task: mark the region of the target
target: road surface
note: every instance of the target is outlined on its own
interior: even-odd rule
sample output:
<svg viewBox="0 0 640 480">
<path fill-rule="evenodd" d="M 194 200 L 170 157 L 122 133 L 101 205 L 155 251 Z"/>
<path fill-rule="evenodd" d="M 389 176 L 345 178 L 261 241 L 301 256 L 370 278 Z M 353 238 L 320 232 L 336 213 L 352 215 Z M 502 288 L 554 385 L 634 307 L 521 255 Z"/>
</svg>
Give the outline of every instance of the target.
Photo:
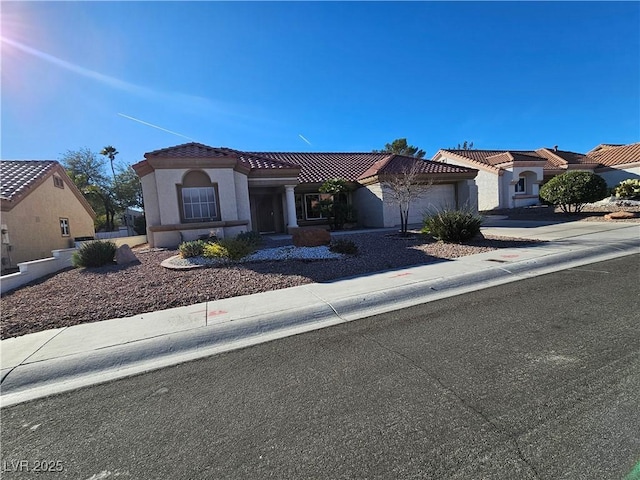
<svg viewBox="0 0 640 480">
<path fill-rule="evenodd" d="M 8 408 L 2 410 L 2 478 L 144 479 L 373 478 L 620 479 L 630 474 L 640 459 L 640 308 L 639 298 L 640 254 L 504 285 L 261 345 Z"/>
</svg>

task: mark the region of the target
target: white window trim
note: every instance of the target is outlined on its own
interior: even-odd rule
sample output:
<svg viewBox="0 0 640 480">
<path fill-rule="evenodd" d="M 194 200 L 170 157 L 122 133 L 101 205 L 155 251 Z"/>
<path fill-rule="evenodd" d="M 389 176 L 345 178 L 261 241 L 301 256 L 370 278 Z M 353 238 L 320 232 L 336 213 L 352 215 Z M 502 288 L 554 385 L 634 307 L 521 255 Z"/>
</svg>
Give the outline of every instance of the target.
<svg viewBox="0 0 640 480">
<path fill-rule="evenodd" d="M 526 179 L 523 177 L 519 177 L 518 181 L 516 182 L 514 186 L 515 192 L 517 194 L 525 194 L 526 192 Z M 519 188 L 520 186 L 521 184 L 521 189 Z"/>
<path fill-rule="evenodd" d="M 186 222 L 194 223 L 201 222 L 213 221 L 217 220 L 218 204 L 216 196 L 216 189 L 212 186 L 208 187 L 182 187 L 181 189 L 183 217 Z M 185 191 L 201 190 L 203 189 L 211 190 L 212 194 L 212 202 L 185 202 Z M 209 205 L 209 216 L 192 216 L 187 215 L 187 205 Z"/>
<path fill-rule="evenodd" d="M 60 220 L 60 225 L 61 233 L 62 237 L 69 237 L 70 235 L 70 228 L 69 219 L 67 218 L 62 218 L 62 217 L 58 220 Z"/>
</svg>

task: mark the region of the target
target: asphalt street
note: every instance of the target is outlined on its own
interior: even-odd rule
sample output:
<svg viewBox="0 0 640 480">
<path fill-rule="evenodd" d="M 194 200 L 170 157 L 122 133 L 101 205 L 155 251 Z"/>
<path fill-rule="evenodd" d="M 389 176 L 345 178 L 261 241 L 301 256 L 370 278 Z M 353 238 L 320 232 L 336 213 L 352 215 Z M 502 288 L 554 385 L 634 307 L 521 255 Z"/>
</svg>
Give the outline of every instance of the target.
<svg viewBox="0 0 640 480">
<path fill-rule="evenodd" d="M 502 479 L 623 479 L 640 460 L 640 298 L 640 254 L 515 282 L 239 350 L 145 374 L 2 409 L 2 478 L 145 479 L 365 478 Z"/>
</svg>

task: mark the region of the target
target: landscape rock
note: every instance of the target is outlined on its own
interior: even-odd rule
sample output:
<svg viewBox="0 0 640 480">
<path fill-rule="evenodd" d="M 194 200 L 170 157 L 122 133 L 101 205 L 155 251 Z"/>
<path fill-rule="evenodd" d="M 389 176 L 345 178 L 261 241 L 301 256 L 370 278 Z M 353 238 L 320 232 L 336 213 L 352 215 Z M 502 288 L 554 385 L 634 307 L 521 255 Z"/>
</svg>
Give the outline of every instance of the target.
<svg viewBox="0 0 640 480">
<path fill-rule="evenodd" d="M 293 232 L 292 236 L 293 244 L 297 247 L 312 247 L 325 245 L 329 245 L 331 241 L 331 237 L 329 231 L 318 228 L 311 228 L 309 229 L 300 229 Z"/>
<path fill-rule="evenodd" d="M 634 218 L 638 215 L 637 214 L 633 212 L 623 211 L 616 211 L 618 212 L 613 212 L 605 215 L 604 218 L 605 220 L 626 219 L 630 218 Z"/>
<path fill-rule="evenodd" d="M 119 265 L 123 265 L 133 263 L 135 262 L 139 263 L 139 261 L 135 254 L 132 252 L 130 247 L 126 244 L 125 244 L 117 248 L 115 256 L 115 262 Z"/>
</svg>

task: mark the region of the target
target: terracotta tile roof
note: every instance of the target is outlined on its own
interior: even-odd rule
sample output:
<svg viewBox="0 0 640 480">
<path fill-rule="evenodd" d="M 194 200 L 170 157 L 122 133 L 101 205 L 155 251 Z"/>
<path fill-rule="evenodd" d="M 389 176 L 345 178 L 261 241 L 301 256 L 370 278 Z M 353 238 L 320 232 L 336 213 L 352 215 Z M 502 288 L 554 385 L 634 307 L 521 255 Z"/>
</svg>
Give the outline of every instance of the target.
<svg viewBox="0 0 640 480">
<path fill-rule="evenodd" d="M 602 166 L 614 166 L 640 162 L 640 142 L 633 144 L 604 148 L 592 153 L 587 154 L 595 161 Z"/>
<path fill-rule="evenodd" d="M 239 159 L 246 164 L 252 169 L 296 169 L 300 168 L 300 165 L 294 163 L 290 163 L 277 160 L 250 153 L 241 152 L 237 152 Z"/>
<path fill-rule="evenodd" d="M 423 174 L 436 174 L 459 173 L 472 173 L 474 169 L 427 160 L 418 159 L 411 157 L 400 155 L 393 155 L 388 161 L 381 165 L 379 169 L 371 173 L 366 172 L 359 178 L 366 178 L 375 175 L 386 175 L 401 174 L 409 170 L 415 165 L 417 166 L 416 173 Z"/>
<path fill-rule="evenodd" d="M 468 159 L 480 164 L 495 166 L 515 160 L 522 161 L 539 161 L 544 160 L 534 151 L 500 150 L 470 150 L 444 149 L 440 151 L 451 153 Z"/>
<path fill-rule="evenodd" d="M 581 164 L 591 164 L 596 163 L 593 159 L 584 154 L 574 152 L 544 148 L 536 150 L 470 150 L 442 150 L 468 159 L 478 163 L 496 167 L 502 164 L 514 161 L 522 162 L 533 161 L 539 162 L 544 161 L 546 162 L 543 168 L 552 170 L 564 168 L 568 165 Z"/>
<path fill-rule="evenodd" d="M 422 160 L 399 155 L 390 155 L 386 153 L 361 152 L 349 153 L 345 152 L 337 153 L 271 152 L 254 152 L 259 156 L 281 161 L 293 163 L 302 167 L 299 179 L 301 183 L 320 183 L 331 178 L 342 178 L 353 182 L 381 174 L 395 174 L 403 172 L 415 162 L 419 162 L 420 169 L 419 173 L 431 174 L 452 173 L 473 173 L 473 169 L 436 162 Z"/>
<path fill-rule="evenodd" d="M 0 163 L 0 198 L 11 201 L 27 192 L 32 186 L 57 166 L 59 162 L 53 161 L 20 161 L 2 160 Z"/>
<path fill-rule="evenodd" d="M 298 178 L 301 183 L 321 183 L 331 178 L 343 178 L 352 182 L 379 174 L 387 174 L 400 173 L 415 161 L 420 162 L 420 173 L 431 174 L 458 173 L 474 173 L 473 169 L 397 155 L 390 155 L 386 153 L 360 152 L 317 153 L 301 152 L 245 152 L 223 147 L 216 148 L 193 142 L 150 152 L 145 154 L 146 159 L 162 157 L 176 159 L 236 158 L 252 170 L 277 169 L 301 169 Z"/>
<path fill-rule="evenodd" d="M 593 153 L 598 151 L 615 147 L 623 146 L 623 144 L 599 144 L 587 153 L 587 155 L 591 155 Z"/>
<path fill-rule="evenodd" d="M 375 163 L 385 159 L 389 155 L 382 153 L 316 153 L 294 152 L 251 152 L 256 155 L 278 161 L 299 165 L 301 169 L 299 179 L 301 183 L 320 183 L 331 178 L 343 178 L 349 181 L 355 181 Z"/>
<path fill-rule="evenodd" d="M 540 155 L 548 159 L 558 166 L 567 165 L 589 164 L 598 163 L 593 161 L 593 159 L 584 154 L 567 151 L 544 148 L 537 151 Z"/>
<path fill-rule="evenodd" d="M 211 158 L 228 156 L 230 149 L 210 147 L 196 142 L 191 142 L 145 153 L 145 158 L 154 157 L 177 158 Z"/>
<path fill-rule="evenodd" d="M 291 162 L 282 162 L 271 160 L 267 158 L 261 158 L 255 154 L 251 154 L 224 147 L 217 148 L 194 142 L 188 143 L 149 152 L 145 154 L 145 158 L 157 157 L 168 158 L 212 158 L 235 157 L 243 164 L 252 169 L 277 169 L 281 168 L 286 169 L 297 168 L 297 166 L 291 164 Z"/>
</svg>

